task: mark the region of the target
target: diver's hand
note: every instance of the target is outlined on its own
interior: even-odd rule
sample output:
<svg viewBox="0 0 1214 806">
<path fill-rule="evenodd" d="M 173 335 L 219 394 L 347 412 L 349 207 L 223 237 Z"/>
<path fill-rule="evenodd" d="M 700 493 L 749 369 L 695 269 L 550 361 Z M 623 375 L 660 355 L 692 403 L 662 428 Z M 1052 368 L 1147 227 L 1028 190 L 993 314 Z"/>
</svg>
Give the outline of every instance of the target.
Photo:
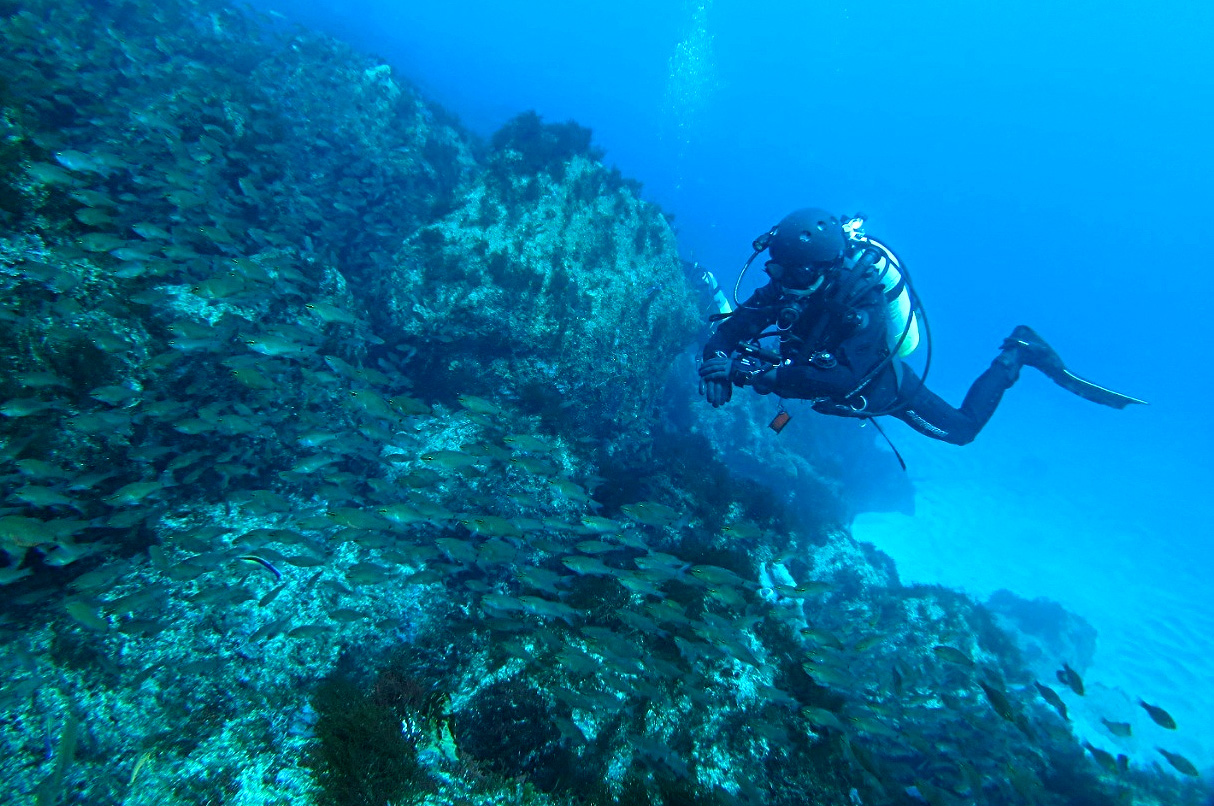
<svg viewBox="0 0 1214 806">
<path fill-rule="evenodd" d="M 758 394 L 767 395 L 774 391 L 777 380 L 776 367 L 771 367 L 758 371 L 750 371 L 753 365 L 721 355 L 704 360 L 699 370 L 702 381 L 703 390 L 709 403 L 716 407 L 729 401 L 732 394 L 732 386 L 752 386 Z M 714 383 L 718 387 L 716 391 L 712 390 Z"/>
<path fill-rule="evenodd" d="M 705 396 L 707 402 L 714 408 L 720 407 L 731 400 L 733 387 L 730 383 L 717 380 L 712 380 L 704 379 L 701 384 L 701 389 Z"/>
<path fill-rule="evenodd" d="M 738 374 L 733 360 L 727 356 L 719 355 L 703 361 L 699 369 L 699 373 L 702 380 L 701 386 L 706 398 L 707 402 L 715 408 L 725 404 L 731 399 L 733 386 L 737 379 Z"/>
<path fill-rule="evenodd" d="M 742 374 L 736 361 L 727 356 L 719 355 L 704 360 L 699 368 L 700 377 L 706 381 L 713 380 L 725 383 L 735 384 L 741 384 Z"/>
</svg>

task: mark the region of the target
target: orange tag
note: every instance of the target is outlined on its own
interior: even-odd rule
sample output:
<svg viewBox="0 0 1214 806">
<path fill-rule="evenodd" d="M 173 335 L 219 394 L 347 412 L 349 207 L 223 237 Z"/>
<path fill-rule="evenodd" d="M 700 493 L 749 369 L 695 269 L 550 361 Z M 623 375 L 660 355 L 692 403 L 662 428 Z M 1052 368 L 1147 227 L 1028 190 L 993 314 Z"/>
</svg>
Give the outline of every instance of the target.
<svg viewBox="0 0 1214 806">
<path fill-rule="evenodd" d="M 778 434 L 779 434 L 791 419 L 791 415 L 784 411 L 780 411 L 774 418 L 769 425 L 772 430 Z"/>
</svg>

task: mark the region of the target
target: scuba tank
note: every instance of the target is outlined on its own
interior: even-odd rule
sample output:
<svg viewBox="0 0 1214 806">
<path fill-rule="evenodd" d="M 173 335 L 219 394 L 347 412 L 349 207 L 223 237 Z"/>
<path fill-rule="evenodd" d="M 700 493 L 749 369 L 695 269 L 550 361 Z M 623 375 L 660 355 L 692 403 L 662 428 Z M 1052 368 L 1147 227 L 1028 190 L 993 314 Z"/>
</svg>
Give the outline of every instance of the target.
<svg viewBox="0 0 1214 806">
<path fill-rule="evenodd" d="M 883 244 L 865 235 L 863 231 L 864 218 L 858 214 L 843 225 L 850 244 L 857 246 L 849 252 L 843 264 L 846 269 L 853 269 L 868 247 L 875 249 L 880 257 L 871 265 L 876 272 L 887 302 L 889 328 L 887 346 L 896 357 L 904 358 L 914 353 L 920 343 L 919 317 L 915 311 L 904 270 L 894 253 Z"/>
<path fill-rule="evenodd" d="M 729 316 L 734 309 L 720 287 L 715 275 L 710 271 L 704 268 L 699 280 L 704 284 L 711 299 L 711 305 L 715 311 L 714 315 Z M 698 262 L 695 268 L 699 268 Z"/>
<path fill-rule="evenodd" d="M 842 398 L 846 401 L 858 396 L 879 373 L 897 359 L 911 354 L 920 344 L 920 321 L 923 328 L 923 340 L 926 344 L 926 358 L 916 386 L 911 391 L 901 388 L 900 379 L 894 402 L 880 410 L 867 409 L 862 416 L 875 424 L 874 417 L 892 413 L 907 401 L 911 400 L 924 388 L 932 361 L 931 335 L 926 312 L 914 289 L 909 273 L 890 249 L 874 239 L 868 237 L 863 233 L 864 213 L 859 213 L 843 224 L 845 234 L 850 242 L 864 245 L 857 252 L 856 261 L 875 250 L 880 257 L 875 264 L 883 270 L 879 277 L 887 301 L 891 324 L 887 336 L 890 353 L 885 360 L 869 371 L 855 389 Z"/>
</svg>

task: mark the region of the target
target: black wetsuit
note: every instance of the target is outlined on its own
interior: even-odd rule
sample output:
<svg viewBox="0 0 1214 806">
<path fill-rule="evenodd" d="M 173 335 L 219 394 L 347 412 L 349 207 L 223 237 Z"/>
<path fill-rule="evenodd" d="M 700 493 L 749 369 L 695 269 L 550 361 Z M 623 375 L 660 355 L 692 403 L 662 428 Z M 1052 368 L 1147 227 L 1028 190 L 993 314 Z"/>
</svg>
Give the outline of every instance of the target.
<svg viewBox="0 0 1214 806">
<path fill-rule="evenodd" d="M 762 287 L 720 325 L 704 347 L 704 358 L 733 354 L 739 344 L 767 332 L 780 333 L 779 355 L 789 361 L 755 383 L 756 390 L 782 397 L 815 400 L 814 408 L 823 413 L 864 418 L 873 413 L 892 415 L 929 437 L 959 445 L 970 443 L 991 417 L 1006 390 L 1018 379 L 1020 364 L 1002 355 L 972 384 L 960 408 L 954 408 L 923 386 L 913 371 L 898 359 L 888 360 L 890 339 L 887 300 L 881 286 L 871 282 L 867 288 L 843 288 L 847 275 L 830 279 L 809 295 L 783 289 L 774 281 Z M 773 340 L 764 339 L 763 346 L 774 351 Z M 901 332 L 892 334 L 896 344 Z"/>
</svg>

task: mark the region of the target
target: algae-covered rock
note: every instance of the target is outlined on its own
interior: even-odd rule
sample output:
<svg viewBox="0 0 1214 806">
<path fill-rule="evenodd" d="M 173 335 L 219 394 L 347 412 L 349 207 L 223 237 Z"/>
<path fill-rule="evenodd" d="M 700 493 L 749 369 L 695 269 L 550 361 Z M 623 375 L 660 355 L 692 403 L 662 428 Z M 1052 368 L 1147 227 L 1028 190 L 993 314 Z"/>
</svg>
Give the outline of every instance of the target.
<svg viewBox="0 0 1214 806">
<path fill-rule="evenodd" d="M 720 412 L 701 405 L 685 346 L 696 322 L 667 220 L 595 152 L 585 128 L 522 116 L 482 145 L 379 62 L 332 41 L 210 0 L 112 3 L 36 0 L 0 6 L 0 133 L 13 148 L 0 149 L 0 509 L 0 770 L 9 802 L 162 804 L 451 803 L 904 803 L 907 786 L 984 803 L 1115 803 L 1119 784 L 1101 778 L 1051 710 L 1035 700 L 1014 645 L 979 606 L 953 591 L 901 588 L 888 560 L 829 524 L 843 519 L 839 472 L 769 439 L 759 401 Z M 668 377 L 677 391 L 653 411 Z"/>
<path fill-rule="evenodd" d="M 587 434 L 611 438 L 613 450 L 626 450 L 654 426 L 650 414 L 663 386 L 667 367 L 689 340 L 695 324 L 694 302 L 677 259 L 673 233 L 657 208 L 640 200 L 589 154 L 573 154 L 557 173 L 539 169 L 519 151 L 509 148 L 492 156 L 489 174 L 469 190 L 462 206 L 410 236 L 377 286 L 386 305 L 384 332 L 393 332 L 418 350 L 413 362 L 432 384 L 518 399 L 524 408 L 551 414 Z"/>
</svg>

